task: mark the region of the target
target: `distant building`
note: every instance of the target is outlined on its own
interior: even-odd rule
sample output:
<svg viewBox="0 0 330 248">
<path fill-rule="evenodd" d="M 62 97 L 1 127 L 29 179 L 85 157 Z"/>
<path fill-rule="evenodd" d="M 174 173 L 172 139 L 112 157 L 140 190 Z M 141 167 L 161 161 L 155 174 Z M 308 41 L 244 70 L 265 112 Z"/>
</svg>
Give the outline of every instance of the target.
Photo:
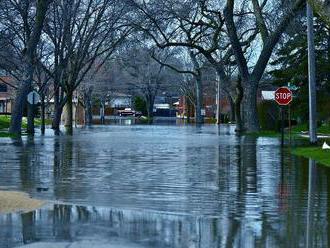
<svg viewBox="0 0 330 248">
<path fill-rule="evenodd" d="M 74 96 L 72 102 L 72 118 L 73 122 L 77 125 L 81 125 L 85 124 L 85 110 L 80 101 L 78 101 L 77 93 L 75 92 L 74 91 Z M 61 116 L 61 123 L 65 125 L 68 123 L 68 112 L 67 105 L 65 105 Z M 54 109 L 54 104 L 53 104 L 49 106 L 52 107 L 50 108 Z M 54 101 L 51 102 L 54 103 Z"/>
<path fill-rule="evenodd" d="M 121 109 L 128 108 L 132 107 L 132 96 L 130 95 L 125 94 L 121 93 L 114 93 L 111 95 L 111 99 L 110 104 L 108 101 L 106 105 L 107 105 L 114 109 Z"/>
<path fill-rule="evenodd" d="M 163 117 L 176 117 L 177 109 L 175 104 L 179 99 L 179 97 L 167 96 L 163 95 L 165 96 L 158 96 L 155 98 L 155 102 L 153 108 L 153 110 L 154 116 Z"/>
<path fill-rule="evenodd" d="M 133 99 L 132 95 L 125 94 L 121 93 L 112 93 L 109 97 L 105 104 L 104 114 L 105 116 L 116 115 L 118 110 L 123 110 L 126 108 L 132 108 L 133 104 Z M 97 115 L 95 116 L 101 115 L 102 110 L 100 104 L 96 105 L 94 103 L 93 110 L 93 115 Z"/>
<path fill-rule="evenodd" d="M 195 109 L 194 105 L 190 102 L 188 98 L 184 96 L 181 96 L 178 102 L 175 103 L 177 110 L 177 117 L 180 118 L 188 118 L 186 117 L 194 118 L 195 116 Z M 215 118 L 216 116 L 216 107 L 217 105 L 215 96 L 204 95 L 203 100 L 203 102 L 202 115 L 207 118 Z M 223 115 L 229 115 L 231 110 L 230 104 L 227 98 L 223 97 L 220 102 L 220 107 L 222 116 Z"/>
</svg>

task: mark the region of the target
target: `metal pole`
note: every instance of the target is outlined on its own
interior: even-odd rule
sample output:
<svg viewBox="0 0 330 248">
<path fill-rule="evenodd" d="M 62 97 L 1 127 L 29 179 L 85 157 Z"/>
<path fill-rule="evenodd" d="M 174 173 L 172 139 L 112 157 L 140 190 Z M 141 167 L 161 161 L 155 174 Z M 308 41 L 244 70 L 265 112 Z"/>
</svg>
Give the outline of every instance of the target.
<svg viewBox="0 0 330 248">
<path fill-rule="evenodd" d="M 291 148 L 291 129 L 292 129 L 291 125 L 292 127 L 291 122 L 291 105 L 288 106 L 288 110 L 289 114 L 288 112 L 289 118 L 289 142 Z"/>
<path fill-rule="evenodd" d="M 281 106 L 281 146 L 283 149 L 284 145 L 284 106 Z"/>
<path fill-rule="evenodd" d="M 309 78 L 309 125 L 310 143 L 314 145 L 317 141 L 316 126 L 316 80 L 315 57 L 315 52 L 314 33 L 313 26 L 314 22 L 313 17 L 313 11 L 310 5 L 307 2 L 307 25 L 308 47 L 308 56 Z"/>
<path fill-rule="evenodd" d="M 221 90 L 220 79 L 218 75 L 217 77 L 217 93 L 216 97 L 217 97 L 216 101 L 217 105 L 216 115 L 217 125 L 220 125 L 221 123 L 221 105 L 220 107 L 221 101 Z"/>
<path fill-rule="evenodd" d="M 35 127 L 34 126 L 35 110 L 35 94 L 33 91 L 32 97 L 33 95 L 32 99 L 32 103 L 33 102 L 31 106 L 32 110 L 32 127 L 31 132 L 32 130 L 32 135 L 34 135 L 34 131 Z"/>
</svg>

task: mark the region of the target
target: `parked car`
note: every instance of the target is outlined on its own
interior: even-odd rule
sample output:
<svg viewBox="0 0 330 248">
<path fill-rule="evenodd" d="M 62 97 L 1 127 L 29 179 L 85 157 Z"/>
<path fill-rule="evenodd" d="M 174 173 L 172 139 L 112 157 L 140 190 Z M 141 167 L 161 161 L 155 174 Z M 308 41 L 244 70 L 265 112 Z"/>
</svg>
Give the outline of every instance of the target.
<svg viewBox="0 0 330 248">
<path fill-rule="evenodd" d="M 132 108 L 126 108 L 123 110 L 118 110 L 117 112 L 119 116 L 135 116 L 133 117 L 141 116 L 142 114 L 140 111 L 136 111 L 131 109 Z"/>
</svg>

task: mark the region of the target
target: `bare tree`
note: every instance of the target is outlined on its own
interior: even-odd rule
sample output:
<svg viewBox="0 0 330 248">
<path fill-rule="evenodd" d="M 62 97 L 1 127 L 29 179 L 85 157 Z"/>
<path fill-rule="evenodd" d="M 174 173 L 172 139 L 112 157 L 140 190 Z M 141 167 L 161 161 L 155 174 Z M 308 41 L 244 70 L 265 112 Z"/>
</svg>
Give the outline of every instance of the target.
<svg viewBox="0 0 330 248">
<path fill-rule="evenodd" d="M 256 62 L 251 70 L 250 69 L 239 38 L 242 32 L 243 32 L 249 28 L 244 26 L 243 30 L 239 30 L 234 18 L 235 14 L 235 4 L 234 0 L 227 0 L 226 6 L 224 10 L 224 17 L 228 34 L 239 71 L 242 82 L 242 86 L 244 89 L 244 112 L 245 128 L 251 132 L 259 130 L 259 125 L 257 109 L 257 92 L 259 84 L 271 56 L 274 48 L 279 41 L 283 33 L 290 22 L 301 8 L 304 3 L 304 0 L 296 0 L 289 8 L 285 10 L 278 24 L 274 27 L 267 26 L 265 17 L 264 16 L 263 8 L 268 2 L 264 1 L 261 6 L 257 0 L 252 0 L 253 10 L 253 14 L 255 17 L 255 23 L 260 33 L 262 44 L 261 52 L 256 57 Z"/>
<path fill-rule="evenodd" d="M 85 109 L 85 125 L 92 125 L 93 116 L 92 109 L 94 104 L 95 107 L 95 103 L 99 104 L 100 108 L 100 120 L 103 125 L 105 121 L 105 111 L 106 103 L 110 104 L 113 100 L 114 94 L 118 88 L 118 82 L 116 78 L 117 74 L 115 66 L 111 61 L 107 61 L 106 63 L 100 64 L 96 62 L 90 71 L 82 82 L 78 88 L 79 95 Z"/>
<path fill-rule="evenodd" d="M 220 4 L 210 0 L 196 1 L 192 0 L 183 2 L 174 0 L 165 2 L 159 1 L 144 1 L 140 2 L 131 0 L 131 4 L 136 8 L 138 13 L 144 21 L 136 22 L 134 26 L 150 36 L 160 49 L 172 46 L 183 46 L 195 49 L 205 56 L 216 69 L 220 79 L 222 88 L 236 96 L 236 101 L 242 100 L 240 96 L 244 96 L 244 125 L 247 131 L 255 131 L 259 129 L 256 100 L 258 85 L 267 65 L 273 50 L 287 26 L 304 4 L 303 0 L 292 1 L 288 7 L 284 7 L 273 1 L 264 1 L 260 4 L 255 0 L 243 0 L 235 5 L 233 0 Z M 226 73 L 225 65 L 232 63 L 237 64 L 241 80 L 241 85 L 232 84 L 231 76 Z M 256 63 L 248 64 L 247 59 L 252 43 L 262 41 L 263 45 L 260 49 L 260 53 L 254 53 Z M 268 12 L 275 10 L 274 6 L 282 12 L 276 13 L 278 21 L 273 21 L 268 26 L 265 16 L 275 16 L 274 12 Z M 237 124 L 241 123 L 237 115 Z M 236 128 L 240 131 L 242 124 Z M 148 22 L 144 22 L 147 17 Z"/>
<path fill-rule="evenodd" d="M 98 57 L 104 61 L 109 58 L 128 34 L 130 30 L 127 26 L 125 16 L 127 13 L 126 6 L 119 1 L 112 1 L 108 0 L 98 1 L 87 0 L 83 1 L 67 1 L 56 1 L 52 7 L 51 14 L 47 20 L 46 31 L 52 43 L 54 52 L 54 62 L 51 68 L 54 80 L 54 84 L 55 93 L 54 97 L 55 103 L 55 114 L 53 122 L 53 128 L 58 135 L 61 116 L 64 105 L 67 104 L 68 133 L 72 135 L 72 101 L 73 93 L 82 81 Z"/>
<path fill-rule="evenodd" d="M 143 97 L 146 102 L 148 117 L 149 121 L 152 121 L 153 114 L 153 110 L 155 98 L 162 90 L 169 89 L 171 84 L 173 84 L 175 79 L 172 71 L 156 61 L 152 58 L 152 54 L 157 53 L 156 58 L 160 61 L 166 62 L 168 58 L 168 54 L 159 52 L 155 52 L 155 48 L 152 47 L 150 48 L 141 45 L 137 46 L 133 45 L 133 46 L 125 48 L 126 52 L 122 51 L 120 57 L 121 65 L 130 77 L 126 78 L 130 81 L 126 84 L 138 95 L 144 96 Z"/>
<path fill-rule="evenodd" d="M 35 58 L 37 47 L 39 43 L 43 28 L 44 22 L 49 5 L 53 1 L 49 0 L 40 0 L 33 2 L 25 0 L 17 2 L 17 1 L 6 0 L 2 3 L 7 7 L 1 11 L 1 16 L 9 19 L 1 23 L 6 27 L 8 32 L 18 39 L 20 41 L 13 40 L 11 44 L 21 61 L 17 69 L 21 74 L 18 78 L 19 82 L 13 107 L 10 127 L 10 131 L 12 134 L 21 135 L 21 127 L 23 114 L 23 110 L 26 104 L 26 97 L 31 89 L 33 80 L 36 63 Z"/>
<path fill-rule="evenodd" d="M 46 109 L 49 104 L 51 96 L 50 84 L 51 80 L 51 76 L 45 72 L 43 68 L 42 68 L 39 63 L 36 67 L 35 74 L 35 81 L 38 87 L 38 92 L 40 96 L 41 114 L 41 133 L 45 135 L 46 117 Z M 34 130 L 34 123 L 31 125 Z M 32 117 L 32 121 L 34 122 L 34 120 Z M 48 102 L 47 100 L 48 97 Z M 33 115 L 34 117 L 34 112 Z"/>
<path fill-rule="evenodd" d="M 136 22 L 135 26 L 140 30 L 149 35 L 159 48 L 176 47 L 186 47 L 197 51 L 204 56 L 215 69 L 219 75 L 218 86 L 218 98 L 217 102 L 220 103 L 220 89 L 222 89 L 233 98 L 236 96 L 236 91 L 243 89 L 232 84 L 230 76 L 226 72 L 226 65 L 234 62 L 232 61 L 233 53 L 229 42 L 225 32 L 225 25 L 221 9 L 224 7 L 220 5 L 215 9 L 209 9 L 206 4 L 206 1 L 188 1 L 184 3 L 174 0 L 169 3 L 161 3 L 149 5 L 142 5 L 135 2 L 132 4 L 138 9 L 138 13 L 143 16 L 143 20 L 147 17 L 149 21 L 147 24 L 146 21 Z M 253 32 L 247 37 L 243 33 L 241 42 L 245 49 L 249 48 L 251 42 L 255 37 L 257 32 Z M 237 131 L 241 131 L 243 126 L 238 114 L 237 119 Z M 218 108 L 218 115 L 217 119 L 220 120 L 220 109 Z M 241 97 L 235 98 L 240 102 L 236 105 L 240 105 Z M 173 10 L 172 5 L 178 6 Z M 236 111 L 240 112 L 240 108 Z"/>
<path fill-rule="evenodd" d="M 186 77 L 180 85 L 181 91 L 189 98 L 190 102 L 194 104 L 195 110 L 195 121 L 198 125 L 204 123 L 204 119 L 202 115 L 203 99 L 202 71 L 203 63 L 197 53 L 190 49 L 183 49 L 188 54 L 181 54 L 180 59 L 186 62 L 183 64 L 178 64 L 177 61 L 172 59 L 172 63 L 168 63 L 163 62 L 153 55 L 153 57 L 157 62 L 169 68 L 178 73 L 186 74 Z M 189 75 L 193 77 L 193 81 L 188 78 Z M 195 83 L 193 87 L 191 85 L 191 81 Z"/>
</svg>

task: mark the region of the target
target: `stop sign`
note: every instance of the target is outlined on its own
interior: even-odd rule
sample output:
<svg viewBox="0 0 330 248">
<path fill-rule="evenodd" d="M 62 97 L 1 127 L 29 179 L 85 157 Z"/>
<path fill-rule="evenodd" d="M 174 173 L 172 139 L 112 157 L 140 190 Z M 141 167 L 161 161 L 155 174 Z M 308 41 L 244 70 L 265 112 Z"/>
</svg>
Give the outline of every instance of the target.
<svg viewBox="0 0 330 248">
<path fill-rule="evenodd" d="M 282 88 L 278 88 L 275 92 L 275 101 L 280 105 L 287 105 L 291 103 L 292 99 L 292 92 L 289 88 L 285 87 L 280 87 Z"/>
</svg>

